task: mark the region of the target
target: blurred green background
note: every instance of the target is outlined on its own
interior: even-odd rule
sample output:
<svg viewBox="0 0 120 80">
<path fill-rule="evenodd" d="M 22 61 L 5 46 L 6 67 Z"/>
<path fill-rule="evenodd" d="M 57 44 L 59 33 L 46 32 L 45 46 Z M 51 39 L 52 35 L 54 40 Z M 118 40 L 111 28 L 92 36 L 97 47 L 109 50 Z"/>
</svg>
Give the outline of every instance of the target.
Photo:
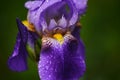
<svg viewBox="0 0 120 80">
<path fill-rule="evenodd" d="M 85 74 L 81 80 L 120 80 L 120 34 L 120 0 L 89 0 L 88 3 L 88 9 L 86 15 L 82 17 L 81 22 L 83 26 L 81 32 L 81 36 L 86 46 L 86 58 L 87 70 Z M 28 58 L 29 70 L 21 73 L 13 72 L 10 70 L 9 69 L 7 65 L 7 60 L 10 55 L 12 52 L 14 46 L 17 33 L 18 32 L 15 19 L 18 17 L 22 20 L 26 19 L 27 11 L 24 7 L 24 2 L 26 2 L 26 0 L 1 0 L 0 3 L 0 80 L 39 80 L 39 77 L 37 72 L 37 68 L 35 64 L 31 61 Z"/>
</svg>

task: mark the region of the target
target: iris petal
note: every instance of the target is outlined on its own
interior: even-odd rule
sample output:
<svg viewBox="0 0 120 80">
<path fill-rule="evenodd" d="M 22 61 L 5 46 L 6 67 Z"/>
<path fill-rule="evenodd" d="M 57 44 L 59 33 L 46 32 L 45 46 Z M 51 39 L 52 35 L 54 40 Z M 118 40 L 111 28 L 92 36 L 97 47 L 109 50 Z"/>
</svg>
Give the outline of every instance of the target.
<svg viewBox="0 0 120 80">
<path fill-rule="evenodd" d="M 21 39 L 23 40 L 23 43 L 26 43 L 28 38 L 28 34 L 27 29 L 18 18 L 16 20 L 19 32 L 20 32 Z"/>
<path fill-rule="evenodd" d="M 86 11 L 87 5 L 87 1 L 89 0 L 65 0 L 69 3 L 68 4 L 72 5 L 70 6 L 75 8 L 74 9 L 78 10 L 77 11 L 80 15 L 84 13 Z"/>
<path fill-rule="evenodd" d="M 29 31 L 28 32 L 28 41 L 27 41 L 29 46 L 33 49 L 35 48 L 35 42 L 38 38 L 38 35 L 36 33 Z"/>
<path fill-rule="evenodd" d="M 27 53 L 25 45 L 27 41 L 27 30 L 25 26 L 23 25 L 19 19 L 15 20 L 17 21 L 18 29 L 19 27 L 19 32 L 17 36 L 16 42 L 13 53 L 10 57 L 8 61 L 8 64 L 11 70 L 18 71 L 23 71 L 27 69 L 27 62 L 26 57 L 27 59 Z"/>
<path fill-rule="evenodd" d="M 41 25 L 43 28 L 44 26 L 43 27 L 41 23 L 45 23 L 46 25 L 46 22 L 44 18 L 43 17 L 44 13 L 43 12 L 48 8 L 53 5 L 59 2 L 61 2 L 61 0 L 45 0 L 40 7 L 35 10 L 31 11 L 29 8 L 28 17 L 29 22 L 34 24 L 36 28 L 37 31 L 41 31 L 42 27 L 41 29 Z M 38 5 L 34 5 L 36 7 L 37 7 L 41 4 L 36 4 Z M 33 5 L 29 5 L 31 4 L 28 5 L 32 7 Z M 53 16 L 53 12 L 52 10 L 52 14 Z M 28 8 L 27 5 L 26 7 Z M 55 9 L 54 11 L 56 11 Z M 34 1 L 33 0 L 33 2 L 34 2 Z M 27 3 L 26 2 L 26 4 L 27 4 Z M 51 10 L 51 9 L 50 8 L 50 10 Z M 58 12 L 57 11 L 57 13 L 58 13 Z M 42 14 L 43 13 L 43 16 Z M 50 16 L 50 13 L 49 14 Z"/>
<path fill-rule="evenodd" d="M 36 0 L 34 1 L 30 1 L 26 2 L 25 6 L 28 10 L 29 8 L 28 15 L 28 21 L 33 24 L 34 24 L 35 27 L 38 33 L 41 33 L 43 31 L 44 33 L 44 31 L 48 26 L 51 18 L 52 20 L 54 17 L 57 22 L 62 16 L 64 16 L 68 23 L 68 26 L 62 26 L 64 25 L 60 23 L 60 26 L 63 27 L 69 27 L 74 25 L 82 14 L 86 11 L 87 5 L 87 0 Z M 66 10 L 66 7 L 64 6 L 68 6 L 70 11 L 71 12 L 67 12 Z M 66 25 L 66 22 L 65 23 Z"/>
<path fill-rule="evenodd" d="M 28 43 L 27 48 L 28 54 L 30 58 L 34 61 L 38 62 L 39 61 L 39 57 L 40 49 L 41 47 L 39 38 L 37 34 L 33 32 L 29 31 L 28 32 L 28 38 L 27 45 Z"/>
<path fill-rule="evenodd" d="M 78 40 L 77 40 L 71 35 L 66 35 L 64 44 L 63 45 L 64 59 L 64 79 L 67 80 L 80 80 L 78 79 L 82 76 L 85 71 L 85 62 L 83 58 L 80 54 L 84 54 L 79 50 L 82 50 L 78 47 L 82 44 L 79 44 Z"/>
<path fill-rule="evenodd" d="M 42 80 L 63 80 L 62 78 L 62 74 L 61 76 L 63 69 L 63 64 L 62 66 L 63 62 L 61 61 L 63 61 L 61 56 L 62 50 L 61 51 L 59 43 L 55 40 L 51 38 L 46 38 L 48 39 L 44 39 L 42 44 L 43 44 L 40 57 L 40 60 L 38 64 L 39 75 L 41 79 Z"/>
<path fill-rule="evenodd" d="M 70 1 L 74 1 L 73 2 L 78 10 L 79 14 L 82 14 L 86 11 L 87 3 L 88 0 L 72 0 Z"/>
<path fill-rule="evenodd" d="M 9 66 L 11 70 L 16 71 L 20 71 L 18 72 L 22 71 L 25 71 L 27 68 L 27 62 L 26 57 L 27 59 L 27 54 L 24 43 L 23 42 L 21 38 L 20 33 L 18 33 L 18 34 L 15 47 L 14 48 L 13 54 L 11 56 L 8 61 L 8 66 Z"/>
<path fill-rule="evenodd" d="M 43 2 L 44 1 L 39 1 L 41 0 L 37 1 L 29 1 L 25 3 L 25 7 L 30 10 L 35 10 L 35 9 L 40 7 Z M 32 5 L 32 6 L 31 7 L 31 5 Z"/>
<path fill-rule="evenodd" d="M 41 50 L 40 60 L 38 64 L 39 74 L 40 78 L 43 80 L 77 80 L 84 74 L 85 70 L 85 62 L 83 56 L 80 55 L 83 54 L 79 46 L 81 46 L 81 45 L 77 39 L 77 38 L 68 33 L 64 35 L 64 43 L 61 45 L 57 42 L 58 41 L 52 38 L 49 38 L 43 39 L 42 52 Z"/>
<path fill-rule="evenodd" d="M 77 22 L 78 18 L 78 13 L 75 11 L 74 11 L 72 16 L 69 22 L 69 26 L 71 26 L 75 24 Z"/>
<path fill-rule="evenodd" d="M 72 33 L 72 34 L 78 41 L 78 45 L 79 43 L 78 48 L 77 54 L 78 54 L 82 56 L 83 59 L 85 59 L 85 46 L 81 38 L 80 37 L 80 27 L 75 27 Z M 81 54 L 79 54 L 79 53 L 80 53 Z"/>
</svg>

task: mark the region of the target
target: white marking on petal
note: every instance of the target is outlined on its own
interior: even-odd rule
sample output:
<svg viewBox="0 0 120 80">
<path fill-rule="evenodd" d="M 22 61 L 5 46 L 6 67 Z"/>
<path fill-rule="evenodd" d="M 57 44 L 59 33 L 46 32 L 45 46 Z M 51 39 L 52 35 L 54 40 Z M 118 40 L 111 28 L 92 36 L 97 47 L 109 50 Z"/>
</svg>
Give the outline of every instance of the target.
<svg viewBox="0 0 120 80">
<path fill-rule="evenodd" d="M 57 24 L 55 20 L 53 19 L 50 20 L 49 28 L 50 30 L 57 26 Z"/>
<path fill-rule="evenodd" d="M 64 16 L 62 16 L 62 17 L 58 22 L 58 26 L 65 28 L 67 26 L 67 22 Z"/>
</svg>

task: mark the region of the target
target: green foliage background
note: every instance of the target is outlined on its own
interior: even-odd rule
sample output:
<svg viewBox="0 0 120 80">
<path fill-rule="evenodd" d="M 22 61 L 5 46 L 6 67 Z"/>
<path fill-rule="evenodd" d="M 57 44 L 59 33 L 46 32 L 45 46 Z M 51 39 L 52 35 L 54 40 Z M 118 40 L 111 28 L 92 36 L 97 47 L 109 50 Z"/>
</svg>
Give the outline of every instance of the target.
<svg viewBox="0 0 120 80">
<path fill-rule="evenodd" d="M 86 15 L 81 18 L 82 28 L 81 32 L 81 36 L 86 46 L 86 58 L 87 70 L 85 74 L 81 80 L 120 80 L 120 34 L 120 0 L 89 0 L 88 3 L 88 9 Z M 18 17 L 22 20 L 26 19 L 27 11 L 24 7 L 24 2 L 26 2 L 26 0 L 1 0 L 0 3 L 0 80 L 39 80 L 39 77 L 37 72 L 37 68 L 35 64 L 33 62 L 28 59 L 29 70 L 21 73 L 13 72 L 10 70 L 9 69 L 7 65 L 7 60 L 10 55 L 12 52 L 14 46 L 17 33 L 18 32 L 15 19 Z"/>
</svg>

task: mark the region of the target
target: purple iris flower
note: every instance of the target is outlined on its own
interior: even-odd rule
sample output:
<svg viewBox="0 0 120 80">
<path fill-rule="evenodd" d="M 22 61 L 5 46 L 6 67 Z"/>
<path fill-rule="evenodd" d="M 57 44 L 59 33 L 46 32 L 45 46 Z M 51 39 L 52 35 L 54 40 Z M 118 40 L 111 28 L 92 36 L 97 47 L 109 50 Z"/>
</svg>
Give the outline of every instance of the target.
<svg viewBox="0 0 120 80">
<path fill-rule="evenodd" d="M 79 80 L 79 79 L 84 73 L 86 69 L 85 60 L 85 48 L 83 43 L 79 35 L 80 35 L 80 26 L 81 28 L 79 21 L 81 16 L 85 13 L 87 6 L 87 0 L 36 0 L 32 1 L 27 1 L 24 6 L 28 9 L 28 13 L 27 20 L 22 22 L 18 19 L 16 19 L 18 28 L 19 31 L 16 39 L 16 43 L 14 49 L 14 50 L 8 61 L 8 64 L 11 70 L 20 72 L 28 69 L 27 64 L 27 57 L 29 56 L 33 58 L 37 63 L 39 76 L 41 80 Z M 41 39 L 40 40 L 40 41 L 37 40 Z M 28 51 L 30 50 L 31 52 Z"/>
</svg>

